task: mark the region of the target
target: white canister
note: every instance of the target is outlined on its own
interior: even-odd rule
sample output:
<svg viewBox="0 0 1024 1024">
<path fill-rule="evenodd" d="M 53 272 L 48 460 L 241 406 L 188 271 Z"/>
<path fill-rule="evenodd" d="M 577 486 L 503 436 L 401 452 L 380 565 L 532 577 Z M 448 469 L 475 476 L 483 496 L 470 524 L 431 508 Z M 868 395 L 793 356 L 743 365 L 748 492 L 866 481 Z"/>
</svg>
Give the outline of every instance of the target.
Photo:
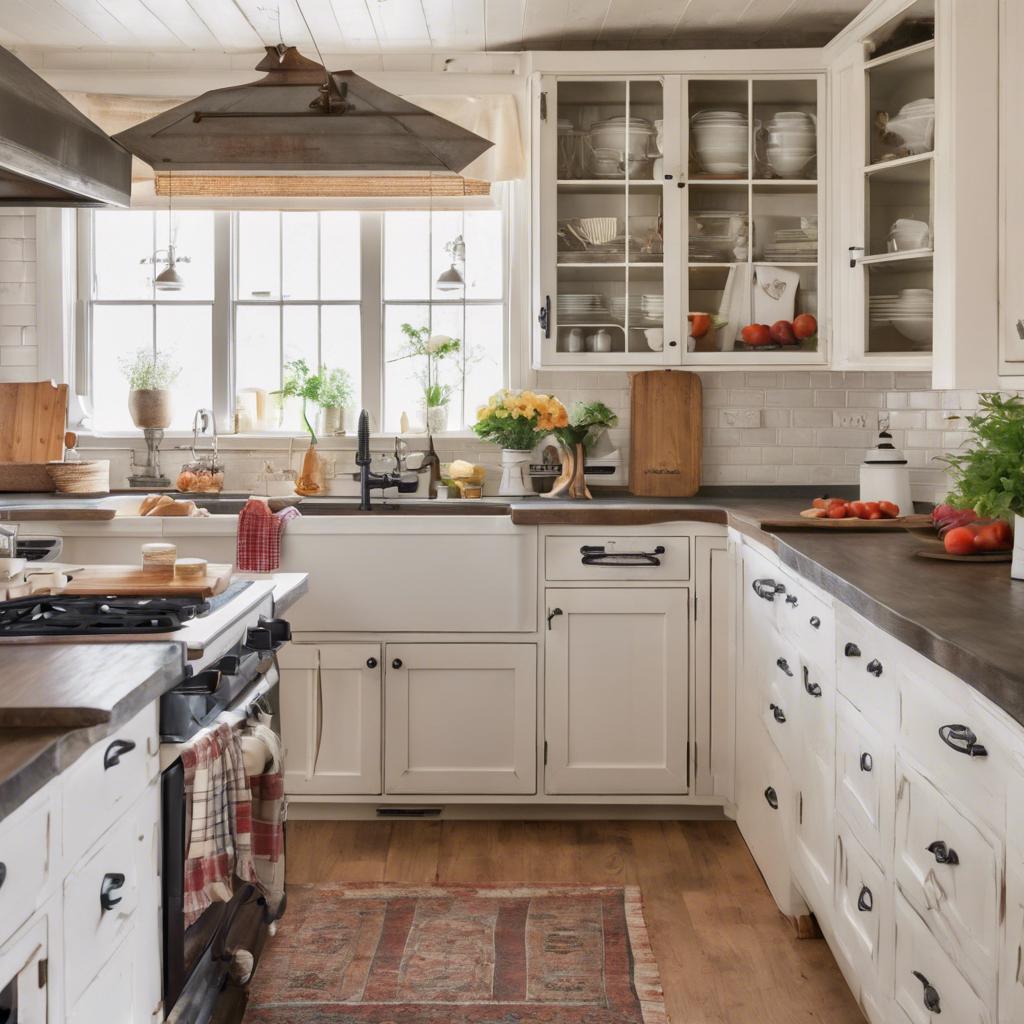
<svg viewBox="0 0 1024 1024">
<path fill-rule="evenodd" d="M 597 353 L 607 353 L 611 351 L 612 345 L 612 339 L 609 331 L 602 328 L 594 337 L 593 351 Z"/>
<path fill-rule="evenodd" d="M 860 468 L 860 501 L 891 501 L 899 506 L 900 515 L 908 515 L 914 512 L 911 488 L 909 466 L 904 456 L 892 443 L 892 436 L 884 428 L 879 435 L 879 442 L 876 447 L 867 451 L 864 462 Z"/>
<path fill-rule="evenodd" d="M 574 327 L 568 333 L 566 345 L 566 350 L 571 353 L 578 353 L 583 351 L 584 347 L 584 337 L 583 332 L 580 328 Z"/>
<path fill-rule="evenodd" d="M 1024 516 L 1014 515 L 1014 542 L 1011 567 L 1011 578 L 1024 581 Z"/>
</svg>

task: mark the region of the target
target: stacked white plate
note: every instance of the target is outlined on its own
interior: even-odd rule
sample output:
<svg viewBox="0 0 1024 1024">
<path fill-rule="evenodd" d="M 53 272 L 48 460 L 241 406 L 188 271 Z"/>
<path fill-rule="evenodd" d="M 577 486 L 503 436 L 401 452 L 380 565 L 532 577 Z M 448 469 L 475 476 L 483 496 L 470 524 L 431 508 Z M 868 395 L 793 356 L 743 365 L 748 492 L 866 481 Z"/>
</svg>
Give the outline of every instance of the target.
<svg viewBox="0 0 1024 1024">
<path fill-rule="evenodd" d="M 696 156 L 702 168 L 711 175 L 746 175 L 748 164 L 748 119 L 745 112 L 712 109 L 700 111 L 691 117 L 690 131 Z"/>
<path fill-rule="evenodd" d="M 607 308 L 603 294 L 590 294 L 570 293 L 557 295 L 557 308 L 559 320 L 563 322 L 568 321 L 591 321 L 607 316 Z"/>
<path fill-rule="evenodd" d="M 664 295 L 646 294 L 641 296 L 641 309 L 645 318 L 659 323 L 664 320 Z"/>
<path fill-rule="evenodd" d="M 817 230 L 810 233 L 801 229 L 781 229 L 774 232 L 773 242 L 765 246 L 764 259 L 773 262 L 816 262 L 818 254 Z"/>
<path fill-rule="evenodd" d="M 628 298 L 617 296 L 610 297 L 607 302 L 613 319 L 620 323 L 625 323 L 627 310 L 627 306 L 630 322 L 636 322 L 644 318 L 641 295 L 631 294 Z"/>
<path fill-rule="evenodd" d="M 918 343 L 928 342 L 932 338 L 933 297 L 932 288 L 908 288 L 895 295 L 873 295 L 869 297 L 870 322 L 874 326 L 890 325 L 899 333 L 909 340 Z"/>
<path fill-rule="evenodd" d="M 777 112 L 760 132 L 760 138 L 766 141 L 765 160 L 769 170 L 780 178 L 786 179 L 807 177 L 817 149 L 816 132 L 816 122 L 812 114 L 799 111 Z"/>
</svg>

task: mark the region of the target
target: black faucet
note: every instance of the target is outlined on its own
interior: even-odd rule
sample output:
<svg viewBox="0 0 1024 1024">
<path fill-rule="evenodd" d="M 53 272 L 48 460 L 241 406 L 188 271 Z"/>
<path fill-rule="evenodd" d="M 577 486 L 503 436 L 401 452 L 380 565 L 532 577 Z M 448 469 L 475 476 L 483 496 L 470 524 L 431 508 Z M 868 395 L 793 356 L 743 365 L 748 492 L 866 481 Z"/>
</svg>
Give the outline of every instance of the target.
<svg viewBox="0 0 1024 1024">
<path fill-rule="evenodd" d="M 365 409 L 359 414 L 357 437 L 357 445 L 355 461 L 359 468 L 360 482 L 360 511 L 367 511 L 371 510 L 370 495 L 371 488 L 382 490 L 392 487 L 399 487 L 401 483 L 401 473 L 397 468 L 395 473 L 376 474 L 370 471 L 371 457 L 369 439 L 369 417 Z"/>
</svg>

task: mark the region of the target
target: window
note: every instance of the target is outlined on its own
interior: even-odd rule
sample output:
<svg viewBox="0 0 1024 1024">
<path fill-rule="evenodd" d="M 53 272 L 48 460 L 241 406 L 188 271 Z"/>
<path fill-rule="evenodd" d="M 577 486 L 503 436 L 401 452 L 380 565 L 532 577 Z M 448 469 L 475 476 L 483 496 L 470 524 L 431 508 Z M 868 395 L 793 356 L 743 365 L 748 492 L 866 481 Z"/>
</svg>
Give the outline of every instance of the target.
<svg viewBox="0 0 1024 1024">
<path fill-rule="evenodd" d="M 175 385 L 175 429 L 189 429 L 195 409 L 207 405 L 226 418 L 238 393 L 251 389 L 272 392 L 280 388 L 287 363 L 300 358 L 311 367 L 343 369 L 352 381 L 355 408 L 366 407 L 377 430 L 398 431 L 404 412 L 414 426 L 422 423 L 421 357 L 408 358 L 402 324 L 459 339 L 459 352 L 441 365 L 441 381 L 452 389 L 447 429 L 460 431 L 473 422 L 476 407 L 506 382 L 507 290 L 505 213 L 489 209 L 460 211 L 174 211 L 102 211 L 82 213 L 80 270 L 87 299 L 84 338 L 94 429 L 112 432 L 131 428 L 123 366 L 140 349 L 169 356 L 184 368 Z M 165 268 L 168 239 L 174 242 L 183 287 L 177 291 L 159 291 L 154 278 Z M 293 431 L 300 429 L 299 408 L 288 406 L 272 413 L 272 427 Z M 451 289 L 438 286 L 438 277 L 455 268 Z"/>
</svg>

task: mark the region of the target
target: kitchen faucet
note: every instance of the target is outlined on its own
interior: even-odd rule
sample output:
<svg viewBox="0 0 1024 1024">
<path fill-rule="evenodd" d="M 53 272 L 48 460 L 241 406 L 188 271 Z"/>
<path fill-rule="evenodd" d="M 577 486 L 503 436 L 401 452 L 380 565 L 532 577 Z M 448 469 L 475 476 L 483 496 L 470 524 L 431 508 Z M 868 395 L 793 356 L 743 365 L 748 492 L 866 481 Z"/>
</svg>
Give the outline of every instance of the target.
<svg viewBox="0 0 1024 1024">
<path fill-rule="evenodd" d="M 360 413 L 358 421 L 357 442 L 355 461 L 359 468 L 360 484 L 360 511 L 371 511 L 370 494 L 371 489 L 383 490 L 390 487 L 400 487 L 402 480 L 401 465 L 397 466 L 394 473 L 377 474 L 370 470 L 371 457 L 369 437 L 370 433 L 368 412 L 364 409 Z"/>
</svg>

